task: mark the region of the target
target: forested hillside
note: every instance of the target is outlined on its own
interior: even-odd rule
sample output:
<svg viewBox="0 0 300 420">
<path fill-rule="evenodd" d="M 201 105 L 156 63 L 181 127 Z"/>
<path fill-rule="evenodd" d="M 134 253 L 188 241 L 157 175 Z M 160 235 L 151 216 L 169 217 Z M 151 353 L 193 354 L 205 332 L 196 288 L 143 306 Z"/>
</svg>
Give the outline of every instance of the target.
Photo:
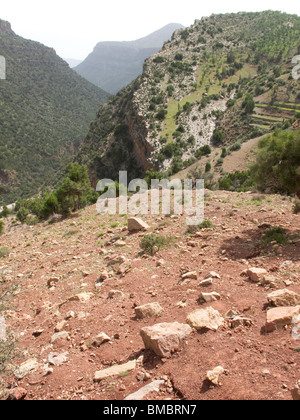
<svg viewBox="0 0 300 420">
<path fill-rule="evenodd" d="M 19 198 L 37 193 L 45 185 L 50 184 L 54 180 L 55 174 L 71 160 L 80 142 L 84 139 L 91 120 L 95 118 L 96 112 L 104 101 L 108 99 L 108 94 L 85 80 L 74 72 L 53 50 L 39 43 L 23 39 L 12 31 L 9 23 L 0 20 L 0 55 L 4 56 L 6 61 L 6 80 L 0 80 L 0 204 L 12 202 Z"/>
<path fill-rule="evenodd" d="M 243 142 L 269 132 L 276 127 L 285 129 L 292 125 L 300 108 L 299 80 L 293 77 L 293 57 L 300 53 L 300 17 L 279 12 L 267 12 L 214 15 L 197 20 L 191 27 L 175 32 L 171 41 L 164 44 L 164 49 L 145 61 L 143 74 L 111 100 L 99 112 L 79 153 L 79 161 L 88 165 L 95 178 L 105 175 L 115 177 L 120 169 L 128 169 L 131 176 L 139 175 L 150 168 L 172 175 L 200 160 L 207 151 L 207 146 L 224 149 L 215 167 L 209 169 L 212 173 L 221 172 L 224 155 L 240 148 Z"/>
</svg>

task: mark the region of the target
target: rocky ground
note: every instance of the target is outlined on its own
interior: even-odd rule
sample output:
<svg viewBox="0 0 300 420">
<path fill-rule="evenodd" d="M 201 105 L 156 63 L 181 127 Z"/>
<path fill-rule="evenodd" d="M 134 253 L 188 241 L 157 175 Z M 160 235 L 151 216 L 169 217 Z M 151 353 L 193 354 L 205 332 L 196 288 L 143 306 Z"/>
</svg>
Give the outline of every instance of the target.
<svg viewBox="0 0 300 420">
<path fill-rule="evenodd" d="M 212 221 L 212 227 L 187 232 L 184 216 L 141 216 L 150 228 L 146 231 L 128 232 L 128 216 L 100 216 L 93 205 L 65 220 L 31 227 L 11 224 L 1 238 L 1 247 L 8 247 L 9 254 L 0 259 L 1 291 L 12 288 L 13 298 L 2 313 L 2 335 L 4 322 L 16 341 L 16 353 L 1 378 L 1 397 L 21 399 L 106 400 L 142 399 L 155 400 L 240 400 L 244 399 L 289 400 L 300 397 L 296 387 L 300 377 L 300 215 L 292 214 L 293 200 L 284 197 L 253 194 L 205 191 L 205 219 Z M 151 255 L 141 253 L 140 241 L 150 232 L 171 239 L 168 245 L 159 250 L 155 246 Z M 274 226 L 286 229 L 276 236 Z M 141 389 L 141 394 L 131 396 Z"/>
</svg>

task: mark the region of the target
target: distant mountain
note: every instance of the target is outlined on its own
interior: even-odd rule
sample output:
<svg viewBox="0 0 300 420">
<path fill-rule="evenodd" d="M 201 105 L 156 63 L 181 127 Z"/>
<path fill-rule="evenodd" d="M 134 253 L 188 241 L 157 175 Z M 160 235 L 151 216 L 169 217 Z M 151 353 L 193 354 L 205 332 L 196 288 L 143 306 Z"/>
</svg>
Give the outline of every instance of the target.
<svg viewBox="0 0 300 420">
<path fill-rule="evenodd" d="M 73 156 L 80 143 L 84 138 L 91 122 L 95 117 L 100 105 L 108 100 L 109 94 L 87 81 L 76 73 L 51 49 L 37 42 L 27 40 L 15 34 L 8 23 L 0 19 L 0 56 L 4 56 L 6 63 L 6 80 L 0 79 L 0 204 L 13 202 L 18 198 L 34 194 L 40 190 L 43 185 L 48 184 Z"/>
<path fill-rule="evenodd" d="M 175 30 L 184 28 L 181 24 L 171 23 L 147 36 L 143 38 L 134 41 L 114 42 L 102 42 L 98 43 L 91 54 L 80 64 L 74 68 L 76 72 L 91 82 L 108 92 L 114 94 L 134 80 L 136 77 L 142 73 L 144 61 L 152 55 L 158 52 L 163 46 L 164 42 L 170 40 Z"/>
<path fill-rule="evenodd" d="M 82 61 L 82 60 L 70 58 L 63 58 L 65 62 L 66 61 L 69 64 L 70 68 L 73 68 L 79 65 Z"/>
</svg>

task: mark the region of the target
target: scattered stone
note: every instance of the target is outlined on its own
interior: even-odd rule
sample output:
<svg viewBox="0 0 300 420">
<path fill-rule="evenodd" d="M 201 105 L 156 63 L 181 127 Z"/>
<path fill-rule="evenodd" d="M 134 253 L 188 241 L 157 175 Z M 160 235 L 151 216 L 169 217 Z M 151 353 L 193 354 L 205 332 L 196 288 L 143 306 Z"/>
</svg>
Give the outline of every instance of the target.
<svg viewBox="0 0 300 420">
<path fill-rule="evenodd" d="M 48 278 L 47 285 L 50 288 L 55 286 L 59 281 L 60 280 L 59 277 L 53 277 L 49 279 Z"/>
<path fill-rule="evenodd" d="M 124 293 L 118 290 L 110 290 L 108 294 L 108 299 L 120 299 L 125 297 Z"/>
<path fill-rule="evenodd" d="M 209 303 L 220 300 L 221 298 L 220 294 L 219 294 L 216 292 L 207 293 L 201 292 L 200 296 L 199 297 L 199 301 L 202 302 Z"/>
<path fill-rule="evenodd" d="M 118 240 L 114 243 L 115 246 L 122 247 L 126 245 L 126 242 L 120 239 Z"/>
<path fill-rule="evenodd" d="M 74 311 L 69 311 L 65 316 L 65 318 L 63 319 L 68 320 L 75 317 L 75 315 Z"/>
<path fill-rule="evenodd" d="M 108 274 L 107 270 L 105 270 L 101 272 L 99 279 L 99 281 L 104 281 L 108 279 L 109 278 L 109 274 Z"/>
<path fill-rule="evenodd" d="M 156 354 L 161 357 L 167 357 L 171 355 L 171 353 L 178 349 L 179 346 L 183 339 L 193 331 L 190 326 L 186 324 L 181 324 L 177 322 L 172 323 L 163 323 L 154 325 L 149 327 L 145 327 L 141 329 L 140 333 L 144 343 L 146 349 L 150 349 Z"/>
<path fill-rule="evenodd" d="M 92 292 L 83 292 L 78 294 L 77 294 L 69 298 L 68 301 L 73 301 L 86 302 L 90 300 L 94 295 Z"/>
<path fill-rule="evenodd" d="M 224 323 L 224 319 L 217 310 L 209 306 L 208 308 L 196 310 L 188 315 L 186 321 L 191 327 L 198 330 L 207 329 L 217 331 L 219 327 Z"/>
<path fill-rule="evenodd" d="M 143 387 L 139 390 L 138 391 L 127 396 L 124 400 L 143 400 L 146 396 L 152 392 L 159 392 L 160 386 L 164 385 L 165 381 L 163 380 L 156 380 L 152 382 Z"/>
<path fill-rule="evenodd" d="M 166 264 L 165 260 L 163 259 L 159 259 L 157 262 L 156 266 L 159 267 L 160 267 Z"/>
<path fill-rule="evenodd" d="M 194 272 L 188 272 L 184 274 L 181 276 L 182 280 L 189 279 L 196 279 L 197 281 L 198 276 L 196 271 L 192 271 Z"/>
<path fill-rule="evenodd" d="M 111 341 L 111 338 L 103 332 L 102 332 L 95 337 L 94 336 L 93 342 L 93 346 L 98 347 L 100 347 L 103 343 Z"/>
<path fill-rule="evenodd" d="M 33 331 L 32 335 L 35 337 L 36 337 L 40 336 L 44 331 L 44 329 L 40 327 L 38 327 Z"/>
<path fill-rule="evenodd" d="M 229 327 L 234 329 L 240 326 L 250 327 L 253 323 L 251 319 L 242 315 L 236 314 L 232 314 L 234 315 L 227 316 L 225 317 L 227 322 L 228 322 Z"/>
<path fill-rule="evenodd" d="M 67 356 L 68 354 L 67 352 L 60 354 L 52 352 L 48 355 L 48 363 L 51 365 L 56 366 L 60 366 L 64 363 L 67 362 L 68 358 Z"/>
<path fill-rule="evenodd" d="M 300 381 L 298 381 L 294 389 L 291 390 L 291 392 L 293 400 L 297 400 L 300 401 Z"/>
<path fill-rule="evenodd" d="M 213 282 L 212 278 L 207 278 L 209 279 L 206 279 L 200 282 L 199 285 L 201 287 L 208 287 L 212 285 L 213 283 Z"/>
<path fill-rule="evenodd" d="M 7 400 L 15 400 L 19 401 L 20 400 L 24 400 L 27 395 L 27 391 L 23 388 L 19 387 L 15 388 L 14 388 L 8 391 Z"/>
<path fill-rule="evenodd" d="M 296 306 L 294 307 L 280 307 L 271 309 L 267 311 L 267 320 L 266 325 L 265 327 L 267 332 L 271 332 L 282 328 L 293 323 L 293 319 L 295 316 L 300 314 L 300 306 Z"/>
<path fill-rule="evenodd" d="M 263 281 L 264 276 L 267 275 L 267 271 L 265 269 L 259 268 L 249 268 L 247 271 L 247 273 L 251 281 L 257 283 L 261 281 Z"/>
<path fill-rule="evenodd" d="M 212 370 L 207 372 L 206 377 L 207 380 L 213 384 L 213 385 L 218 386 L 220 385 L 220 377 L 225 371 L 223 367 L 222 366 L 218 366 Z"/>
<path fill-rule="evenodd" d="M 35 371 L 39 368 L 39 364 L 37 360 L 38 359 L 33 358 L 29 359 L 20 365 L 15 371 L 15 375 L 18 379 L 22 379 L 23 378 L 29 374 Z"/>
<path fill-rule="evenodd" d="M 6 325 L 5 318 L 2 316 L 0 316 L 0 340 L 5 341 L 6 341 L 7 337 L 6 339 Z"/>
<path fill-rule="evenodd" d="M 212 278 L 212 279 L 216 278 L 214 279 L 219 279 L 221 278 L 219 274 L 213 271 L 210 271 L 206 277 L 204 278 L 207 279 Z"/>
<path fill-rule="evenodd" d="M 69 339 L 69 335 L 68 332 L 64 331 L 62 331 L 57 333 L 56 333 L 52 336 L 50 341 L 51 343 L 52 344 L 53 344 L 61 340 L 65 340 Z"/>
<path fill-rule="evenodd" d="M 162 313 L 163 309 L 159 303 L 155 302 L 153 303 L 151 303 L 139 306 L 135 308 L 135 313 L 137 317 L 137 318 L 141 319 L 148 318 L 156 316 L 158 316 Z"/>
<path fill-rule="evenodd" d="M 273 276 L 267 275 L 263 277 L 263 278 L 260 282 L 261 285 L 267 285 L 271 287 L 269 288 L 274 288 L 276 287 L 278 280 Z"/>
<path fill-rule="evenodd" d="M 123 277 L 127 273 L 132 269 L 132 265 L 130 260 L 125 260 L 119 267 L 117 271 L 117 274 L 121 274 Z"/>
<path fill-rule="evenodd" d="M 63 331 L 66 324 L 67 323 L 66 320 L 64 320 L 60 322 L 55 326 L 55 332 L 61 332 Z"/>
<path fill-rule="evenodd" d="M 270 304 L 276 307 L 287 306 L 295 306 L 300 305 L 300 295 L 294 292 L 287 289 L 281 289 L 283 290 L 278 290 L 269 294 L 267 298 Z"/>
<path fill-rule="evenodd" d="M 129 361 L 128 363 L 120 365 L 116 365 L 106 369 L 99 371 L 98 370 L 95 374 L 94 379 L 95 382 L 99 382 L 104 379 L 115 376 L 119 376 L 126 373 L 136 369 L 137 365 L 137 360 L 132 360 L 134 361 Z"/>
<path fill-rule="evenodd" d="M 150 228 L 150 226 L 141 219 L 133 217 L 128 219 L 128 228 L 129 232 L 142 231 L 140 230 L 144 231 Z"/>
</svg>

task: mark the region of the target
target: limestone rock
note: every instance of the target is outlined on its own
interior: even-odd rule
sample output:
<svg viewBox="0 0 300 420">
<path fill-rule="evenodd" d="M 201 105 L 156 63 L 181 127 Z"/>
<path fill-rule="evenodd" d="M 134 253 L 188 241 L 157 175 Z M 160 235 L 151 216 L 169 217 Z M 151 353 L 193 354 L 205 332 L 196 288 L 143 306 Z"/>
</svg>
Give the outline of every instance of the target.
<svg viewBox="0 0 300 420">
<path fill-rule="evenodd" d="M 189 279 L 196 279 L 197 281 L 198 276 L 196 271 L 192 271 L 194 272 L 188 272 L 184 274 L 180 277 L 182 277 L 182 280 Z"/>
<path fill-rule="evenodd" d="M 69 298 L 68 301 L 74 301 L 85 302 L 90 300 L 94 295 L 92 292 L 83 292 Z"/>
<path fill-rule="evenodd" d="M 148 384 L 140 389 L 138 391 L 127 396 L 124 400 L 143 400 L 146 396 L 152 392 L 159 392 L 160 386 L 164 385 L 165 381 L 163 380 L 156 380 Z"/>
<path fill-rule="evenodd" d="M 103 343 L 108 342 L 112 339 L 111 338 L 103 332 L 102 332 L 96 336 L 93 340 L 93 342 L 92 344 L 96 347 L 100 347 Z"/>
<path fill-rule="evenodd" d="M 51 352 L 48 356 L 48 363 L 51 365 L 56 366 L 60 366 L 68 360 L 68 356 L 67 358 L 68 353 L 67 352 L 60 354 Z"/>
<path fill-rule="evenodd" d="M 200 296 L 199 297 L 200 302 L 204 302 L 208 303 L 220 300 L 221 298 L 220 294 L 219 294 L 216 292 L 207 293 L 201 292 Z"/>
<path fill-rule="evenodd" d="M 135 308 L 135 311 L 137 318 L 141 319 L 146 318 L 155 317 L 153 316 L 158 316 L 162 313 L 163 309 L 159 303 L 155 302 L 153 303 L 151 303 L 139 306 Z"/>
<path fill-rule="evenodd" d="M 65 340 L 69 338 L 69 336 L 68 332 L 64 331 L 60 331 L 62 332 L 55 333 L 51 338 L 51 344 L 53 344 L 61 340 Z"/>
<path fill-rule="evenodd" d="M 217 310 L 213 309 L 212 307 L 208 307 L 208 308 L 196 310 L 188 315 L 186 321 L 190 326 L 198 330 L 207 329 L 217 331 L 219 327 L 224 323 L 224 319 Z"/>
<path fill-rule="evenodd" d="M 299 380 L 295 387 L 291 392 L 293 400 L 297 400 L 300 401 L 300 382 Z"/>
<path fill-rule="evenodd" d="M 18 367 L 15 372 L 15 376 L 19 379 L 21 379 L 25 377 L 27 375 L 37 370 L 39 366 L 38 360 L 34 358 L 30 358 L 32 359 L 29 359 Z"/>
<path fill-rule="evenodd" d="M 206 379 L 212 383 L 213 384 L 217 386 L 220 384 L 219 379 L 220 381 L 220 377 L 224 372 L 225 371 L 223 367 L 222 366 L 218 366 L 212 370 L 207 372 L 206 377 Z"/>
<path fill-rule="evenodd" d="M 293 322 L 294 315 L 295 316 L 300 314 L 300 305 L 293 307 L 283 307 L 273 308 L 267 311 L 267 315 L 266 330 L 267 332 L 271 332 L 275 330 L 280 329 L 287 325 L 291 325 Z"/>
<path fill-rule="evenodd" d="M 133 360 L 121 365 L 115 365 L 109 368 L 99 371 L 98 370 L 95 374 L 94 379 L 95 382 L 99 382 L 104 379 L 115 376 L 119 376 L 135 369 L 136 369 L 137 365 L 137 360 Z"/>
<path fill-rule="evenodd" d="M 171 353 L 175 351 L 186 336 L 190 334 L 192 330 L 190 326 L 186 324 L 181 324 L 177 322 L 171 323 L 163 323 L 154 325 L 149 327 L 145 327 L 141 329 L 140 333 L 143 340 L 146 349 L 150 349 L 160 357 L 167 357 L 171 355 Z"/>
<path fill-rule="evenodd" d="M 0 316 L 0 340 L 5 341 L 6 341 L 6 325 L 5 318 L 2 316 Z"/>
<path fill-rule="evenodd" d="M 108 294 L 108 299 L 120 299 L 124 297 L 125 296 L 124 293 L 118 290 L 110 290 Z"/>
<path fill-rule="evenodd" d="M 277 307 L 286 306 L 295 306 L 300 305 L 300 295 L 294 292 L 287 289 L 281 289 L 283 290 L 278 290 L 269 294 L 267 298 L 270 304 Z"/>
<path fill-rule="evenodd" d="M 141 219 L 133 217 L 128 219 L 128 228 L 129 232 L 142 231 L 140 230 L 144 231 L 150 228 L 150 226 Z"/>
<path fill-rule="evenodd" d="M 247 273 L 251 281 L 257 283 L 263 280 L 264 276 L 267 275 L 267 271 L 265 269 L 259 268 L 249 268 L 247 271 Z"/>
<path fill-rule="evenodd" d="M 18 401 L 21 400 L 25 400 L 23 399 L 27 396 L 27 392 L 24 388 L 18 387 L 17 387 L 8 391 L 7 400 L 14 400 Z"/>
</svg>

